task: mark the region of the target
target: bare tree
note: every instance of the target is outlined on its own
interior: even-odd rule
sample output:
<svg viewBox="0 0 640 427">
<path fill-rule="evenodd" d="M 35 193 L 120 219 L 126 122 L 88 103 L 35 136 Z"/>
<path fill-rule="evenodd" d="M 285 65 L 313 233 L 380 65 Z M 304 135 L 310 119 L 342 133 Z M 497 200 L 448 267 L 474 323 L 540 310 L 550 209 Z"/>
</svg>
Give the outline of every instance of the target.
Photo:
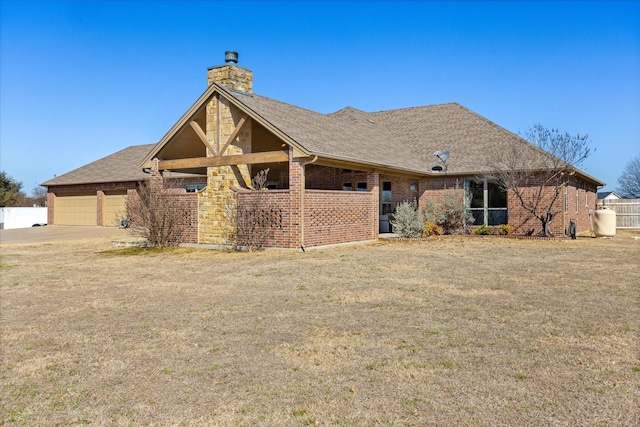
<svg viewBox="0 0 640 427">
<path fill-rule="evenodd" d="M 47 202 L 47 188 L 42 186 L 37 186 L 32 189 L 32 195 L 31 197 L 33 201 L 33 203 L 43 207 L 46 206 Z"/>
<path fill-rule="evenodd" d="M 637 155 L 627 163 L 621 175 L 618 179 L 618 190 L 622 196 L 629 198 L 640 198 L 640 155 Z"/>
<path fill-rule="evenodd" d="M 556 215 L 562 211 L 560 196 L 570 176 L 574 175 L 578 167 L 592 153 L 587 135 L 572 135 L 560 132 L 556 129 L 548 129 L 540 124 L 535 124 L 522 136 L 534 145 L 533 147 L 525 141 L 512 141 L 507 144 L 497 144 L 491 152 L 487 153 L 486 161 L 490 171 L 486 176 L 496 180 L 500 186 L 516 197 L 522 208 L 541 223 L 543 236 L 551 236 L 550 224 Z"/>
<path fill-rule="evenodd" d="M 256 174 L 252 180 L 252 189 L 258 191 L 262 191 L 267 189 L 266 182 L 267 184 L 269 168 L 260 171 Z"/>
<path fill-rule="evenodd" d="M 131 230 L 135 235 L 145 238 L 150 245 L 161 247 L 177 245 L 189 221 L 188 214 L 182 206 L 177 189 L 181 186 L 174 183 L 173 188 L 166 186 L 162 179 L 152 177 L 151 180 L 138 182 L 136 195 L 128 195 L 126 201 L 126 210 Z"/>
</svg>

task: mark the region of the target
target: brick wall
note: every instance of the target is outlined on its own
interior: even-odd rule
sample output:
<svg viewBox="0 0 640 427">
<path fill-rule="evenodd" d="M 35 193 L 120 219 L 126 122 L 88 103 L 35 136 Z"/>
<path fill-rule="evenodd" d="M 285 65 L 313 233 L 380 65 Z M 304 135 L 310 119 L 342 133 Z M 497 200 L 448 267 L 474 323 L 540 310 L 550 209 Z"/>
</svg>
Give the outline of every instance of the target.
<svg viewBox="0 0 640 427">
<path fill-rule="evenodd" d="M 266 247 L 283 248 L 291 248 L 296 242 L 291 242 L 290 203 L 290 190 L 251 191 L 247 190 L 238 192 L 237 199 L 238 218 L 244 217 L 257 214 L 260 221 L 266 219 L 268 223 L 258 224 L 252 231 L 251 227 L 240 227 L 237 237 L 237 241 L 239 245 L 247 245 L 250 237 L 243 234 L 247 232 L 256 232 L 261 233 L 263 229 L 267 228 L 267 233 L 266 237 L 262 243 Z"/>
<path fill-rule="evenodd" d="M 198 192 L 186 192 L 185 185 L 192 185 L 201 184 L 205 182 L 204 178 L 170 179 L 163 179 L 161 173 L 156 170 L 151 172 L 149 184 L 151 192 L 162 192 L 160 197 L 170 196 L 169 200 L 162 198 L 160 202 L 164 208 L 169 209 L 169 215 L 178 221 L 180 231 L 177 240 L 180 243 L 198 243 Z M 139 219 L 135 212 L 141 212 L 143 208 L 134 208 L 132 212 L 128 212 L 131 218 L 133 225 Z M 127 198 L 139 198 L 138 189 L 129 189 L 127 192 Z M 139 206 L 136 202 L 132 206 Z"/>
<path fill-rule="evenodd" d="M 572 178 L 567 187 L 566 193 L 567 197 L 567 209 L 564 214 L 567 233 L 570 221 L 576 222 L 576 233 L 586 232 L 591 230 L 591 216 L 596 208 L 597 196 L 597 189 L 596 187 L 578 179 Z"/>
<path fill-rule="evenodd" d="M 464 203 L 464 179 L 459 177 L 441 176 L 443 177 L 427 178 L 422 178 L 419 182 L 419 191 L 420 195 L 418 203 L 420 208 L 424 207 L 429 200 L 437 204 L 444 202 L 446 196 L 453 195 L 459 198 L 460 203 Z"/>
<path fill-rule="evenodd" d="M 374 192 L 357 192 L 306 190 L 304 196 L 304 246 L 309 247 L 376 239 L 377 235 L 377 208 Z M 238 217 L 246 215 L 248 210 L 260 211 L 259 215 L 270 218 L 269 233 L 264 242 L 264 247 L 297 248 L 301 247 L 299 227 L 296 225 L 297 215 L 291 215 L 294 202 L 298 196 L 290 190 L 271 190 L 262 192 L 250 191 L 241 191 L 237 193 Z M 246 244 L 248 238 L 239 232 L 237 238 L 240 245 Z"/>
<path fill-rule="evenodd" d="M 372 192 L 356 192 L 334 191 L 306 190 L 304 204 L 305 209 L 304 218 L 304 245 L 310 247 L 349 242 L 353 242 L 376 239 L 373 227 L 377 226 L 377 206 L 374 202 L 374 196 Z"/>
<path fill-rule="evenodd" d="M 333 190 L 342 190 L 342 183 L 346 181 L 346 176 L 351 176 L 350 173 L 344 173 L 341 169 L 323 166 L 312 165 L 305 166 L 306 184 L 306 189 Z"/>
<path fill-rule="evenodd" d="M 597 196 L 597 188 L 593 185 L 572 177 L 564 188 L 560 188 L 560 194 L 553 206 L 553 212 L 560 212 L 555 216 L 550 225 L 550 231 L 556 236 L 568 235 L 570 221 L 576 222 L 576 233 L 591 231 L 591 215 L 595 208 Z M 540 221 L 532 216 L 522 207 L 520 201 L 509 191 L 508 199 L 509 223 L 514 226 L 518 234 L 532 233 L 537 234 L 542 231 L 542 226 Z M 545 191 L 545 198 L 550 199 L 554 191 L 554 187 L 549 187 Z M 531 191 L 537 190 L 532 186 Z M 576 200 L 576 193 L 579 198 Z"/>
<path fill-rule="evenodd" d="M 178 205 L 174 208 L 179 211 L 177 214 L 181 221 L 182 228 L 179 240 L 182 243 L 198 243 L 198 197 L 197 193 L 190 193 L 182 192 L 174 196 L 178 199 Z"/>
</svg>

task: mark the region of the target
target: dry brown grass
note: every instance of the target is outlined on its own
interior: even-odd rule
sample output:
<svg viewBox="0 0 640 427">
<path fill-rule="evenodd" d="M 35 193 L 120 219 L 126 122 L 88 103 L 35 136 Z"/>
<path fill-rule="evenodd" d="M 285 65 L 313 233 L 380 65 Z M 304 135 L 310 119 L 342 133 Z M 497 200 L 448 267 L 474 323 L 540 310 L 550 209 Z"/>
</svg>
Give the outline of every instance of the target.
<svg viewBox="0 0 640 427">
<path fill-rule="evenodd" d="M 581 238 L 575 241 L 529 241 L 489 238 L 449 238 L 424 242 L 384 243 L 296 253 L 290 252 L 232 253 L 184 249 L 135 251 L 113 250 L 100 240 L 32 245 L 5 245 L 0 248 L 2 350 L 0 412 L 4 425 L 157 425 L 161 426 L 234 425 L 295 425 L 350 426 L 389 425 L 534 426 L 637 425 L 640 418 L 640 242 L 626 232 L 611 240 Z"/>
</svg>

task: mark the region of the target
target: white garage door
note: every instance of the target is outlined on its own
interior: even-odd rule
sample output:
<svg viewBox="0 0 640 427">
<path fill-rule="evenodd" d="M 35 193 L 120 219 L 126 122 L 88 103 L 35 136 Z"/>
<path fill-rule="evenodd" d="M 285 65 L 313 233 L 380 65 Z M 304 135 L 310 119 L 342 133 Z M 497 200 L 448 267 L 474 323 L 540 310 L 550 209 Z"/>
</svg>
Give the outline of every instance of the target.
<svg viewBox="0 0 640 427">
<path fill-rule="evenodd" d="M 108 226 L 118 226 L 121 219 L 125 218 L 126 207 L 125 203 L 126 199 L 126 191 L 120 191 L 116 192 L 111 192 L 105 193 L 104 201 L 103 220 L 103 225 Z"/>
<path fill-rule="evenodd" d="M 94 193 L 79 193 L 73 194 L 57 195 L 54 202 L 54 224 L 59 225 L 97 225 L 97 195 Z"/>
</svg>

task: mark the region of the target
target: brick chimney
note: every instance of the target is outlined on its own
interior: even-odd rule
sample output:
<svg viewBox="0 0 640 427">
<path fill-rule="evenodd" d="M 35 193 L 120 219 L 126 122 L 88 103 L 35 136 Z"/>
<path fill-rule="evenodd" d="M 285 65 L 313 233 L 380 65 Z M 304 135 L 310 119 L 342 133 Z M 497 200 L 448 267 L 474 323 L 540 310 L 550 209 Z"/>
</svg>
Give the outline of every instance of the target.
<svg viewBox="0 0 640 427">
<path fill-rule="evenodd" d="M 220 84 L 232 90 L 248 94 L 252 94 L 252 71 L 238 66 L 236 65 L 238 61 L 238 52 L 227 51 L 225 54 L 225 64 L 223 65 L 209 67 L 207 72 L 208 86 L 214 83 Z"/>
</svg>

